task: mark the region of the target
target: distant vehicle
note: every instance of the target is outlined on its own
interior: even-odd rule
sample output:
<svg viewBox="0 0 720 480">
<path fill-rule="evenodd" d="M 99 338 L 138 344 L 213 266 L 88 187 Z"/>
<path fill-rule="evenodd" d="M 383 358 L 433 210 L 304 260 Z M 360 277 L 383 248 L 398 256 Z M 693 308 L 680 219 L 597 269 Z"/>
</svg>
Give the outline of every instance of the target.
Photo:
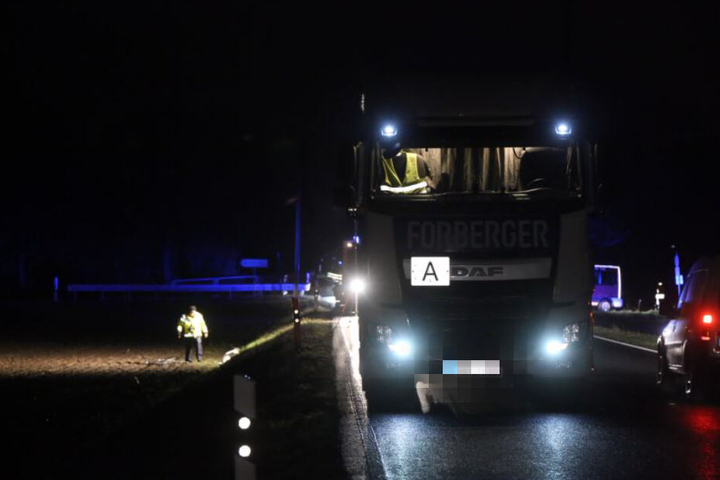
<svg viewBox="0 0 720 480">
<path fill-rule="evenodd" d="M 621 270 L 619 266 L 607 265 L 594 265 L 594 273 L 595 283 L 591 301 L 592 306 L 596 307 L 600 310 L 606 312 L 612 309 L 619 309 L 623 308 L 622 289 Z"/>
<path fill-rule="evenodd" d="M 700 260 L 694 264 L 689 273 L 672 319 L 664 329 L 658 339 L 658 362 L 657 381 L 659 385 L 670 384 L 670 374 L 682 375 L 683 392 L 688 399 L 694 397 L 712 382 L 718 382 L 720 370 L 720 255 Z"/>
</svg>

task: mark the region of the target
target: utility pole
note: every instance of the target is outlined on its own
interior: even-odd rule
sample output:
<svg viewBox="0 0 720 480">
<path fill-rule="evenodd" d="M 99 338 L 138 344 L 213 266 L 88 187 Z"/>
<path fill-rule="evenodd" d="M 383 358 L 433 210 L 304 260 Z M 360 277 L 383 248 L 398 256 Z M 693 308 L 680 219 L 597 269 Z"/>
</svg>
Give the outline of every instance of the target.
<svg viewBox="0 0 720 480">
<path fill-rule="evenodd" d="M 295 203 L 295 244 L 294 267 L 295 272 L 294 293 L 294 298 L 299 298 L 299 290 L 300 260 L 301 238 L 301 199 L 299 191 Z"/>
</svg>

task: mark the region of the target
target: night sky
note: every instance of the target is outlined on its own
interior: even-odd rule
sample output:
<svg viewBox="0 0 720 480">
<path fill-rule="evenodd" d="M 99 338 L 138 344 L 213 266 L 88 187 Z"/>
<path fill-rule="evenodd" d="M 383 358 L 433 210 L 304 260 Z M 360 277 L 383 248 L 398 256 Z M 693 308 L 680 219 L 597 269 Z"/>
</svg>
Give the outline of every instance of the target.
<svg viewBox="0 0 720 480">
<path fill-rule="evenodd" d="M 331 205 L 338 147 L 348 138 L 348 113 L 365 77 L 399 75 L 412 69 L 484 73 L 510 72 L 528 79 L 551 72 L 571 77 L 591 93 L 605 126 L 602 173 L 607 205 L 592 227 L 598 261 L 624 264 L 629 302 L 650 301 L 657 280 L 670 280 L 673 243 L 679 247 L 685 269 L 697 256 L 720 249 L 720 224 L 715 145 L 720 138 L 717 48 L 718 5 L 694 8 L 679 4 L 634 11 L 621 2 L 537 2 L 532 6 L 510 2 L 494 7 L 437 8 L 376 6 L 336 2 L 328 6 L 258 2 L 143 2 L 76 2 L 12 2 L 2 43 L 7 57 L 5 182 L 0 242 L 3 261 L 0 279 L 8 290 L 18 285 L 18 257 L 26 263 L 28 287 L 43 289 L 58 272 L 69 281 L 164 281 L 163 254 L 173 257 L 173 276 L 191 272 L 226 273 L 238 257 L 281 257 L 281 270 L 291 270 L 293 209 L 284 203 L 300 189 L 303 197 L 303 269 L 308 270 L 349 232 L 345 216 Z"/>
</svg>

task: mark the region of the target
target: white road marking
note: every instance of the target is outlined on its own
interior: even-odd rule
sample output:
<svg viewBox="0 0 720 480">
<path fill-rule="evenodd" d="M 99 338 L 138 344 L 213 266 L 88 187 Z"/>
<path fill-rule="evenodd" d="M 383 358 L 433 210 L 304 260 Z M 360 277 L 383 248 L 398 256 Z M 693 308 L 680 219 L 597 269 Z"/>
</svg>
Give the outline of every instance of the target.
<svg viewBox="0 0 720 480">
<path fill-rule="evenodd" d="M 342 449 L 345 466 L 351 478 L 356 479 L 363 479 L 382 480 L 386 478 L 383 461 L 377 443 L 377 438 L 367 415 L 367 407 L 362 389 L 362 381 L 358 370 L 359 356 L 359 331 L 356 317 L 346 318 L 341 317 L 334 325 L 333 347 L 336 365 L 336 384 L 338 388 L 338 399 L 340 404 L 341 422 Z"/>
<path fill-rule="evenodd" d="M 603 337 L 595 335 L 594 334 L 594 338 L 604 341 L 609 342 L 628 347 L 655 354 L 658 351 L 642 347 L 622 342 Z"/>
</svg>

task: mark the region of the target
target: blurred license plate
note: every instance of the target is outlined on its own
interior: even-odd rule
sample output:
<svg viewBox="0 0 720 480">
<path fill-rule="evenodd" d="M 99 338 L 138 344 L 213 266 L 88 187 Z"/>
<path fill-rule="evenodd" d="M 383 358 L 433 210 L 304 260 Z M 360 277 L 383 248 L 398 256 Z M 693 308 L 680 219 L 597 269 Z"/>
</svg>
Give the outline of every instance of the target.
<svg viewBox="0 0 720 480">
<path fill-rule="evenodd" d="M 500 375 L 500 360 L 443 360 L 443 374 L 448 375 L 468 374 L 473 375 Z"/>
<path fill-rule="evenodd" d="M 411 257 L 411 286 L 450 286 L 450 257 Z"/>
</svg>

